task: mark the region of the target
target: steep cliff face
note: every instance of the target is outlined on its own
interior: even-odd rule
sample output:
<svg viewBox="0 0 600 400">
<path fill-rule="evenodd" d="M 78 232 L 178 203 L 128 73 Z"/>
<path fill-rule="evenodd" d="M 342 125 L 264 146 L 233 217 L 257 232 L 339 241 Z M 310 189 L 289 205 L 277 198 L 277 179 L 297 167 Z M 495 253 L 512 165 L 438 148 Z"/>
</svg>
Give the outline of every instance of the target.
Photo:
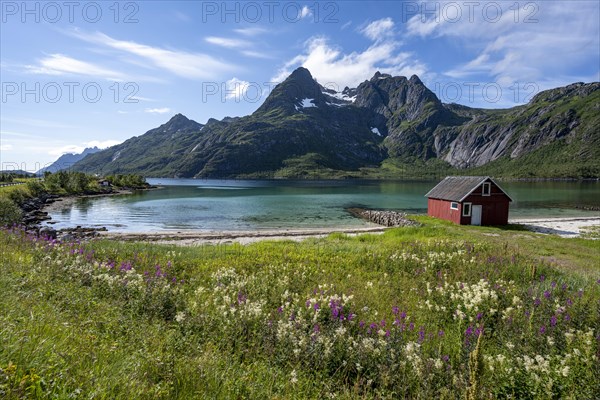
<svg viewBox="0 0 600 400">
<path fill-rule="evenodd" d="M 276 87 L 261 106 L 251 115 L 239 118 L 211 119 L 203 126 L 179 114 L 164 125 L 109 149 L 90 155 L 76 164 L 76 169 L 106 173 L 135 172 L 151 176 L 210 177 L 228 177 L 266 174 L 288 168 L 307 173 L 319 169 L 355 171 L 363 167 L 376 167 L 383 161 L 390 158 L 401 162 L 440 159 L 457 168 L 478 167 L 492 163 L 525 160 L 530 163 L 545 162 L 572 157 L 585 164 L 600 158 L 600 83 L 583 84 L 579 83 L 540 93 L 527 105 L 504 110 L 483 110 L 452 104 L 444 104 L 414 75 L 410 79 L 378 73 L 354 89 L 346 88 L 339 93 L 321 86 L 305 68 L 299 68 Z"/>
<path fill-rule="evenodd" d="M 461 168 L 481 166 L 503 157 L 514 159 L 533 153 L 552 143 L 561 143 L 565 149 L 571 149 L 573 157 L 579 157 L 582 161 L 591 160 L 591 154 L 598 154 L 600 137 L 600 83 L 577 83 L 565 87 L 546 91 L 536 95 L 528 105 L 506 110 L 485 113 L 474 117 L 462 125 L 454 128 L 450 134 L 456 137 L 444 148 L 439 149 L 438 155 L 454 166 Z M 574 149 L 582 145 L 588 149 Z"/>
</svg>

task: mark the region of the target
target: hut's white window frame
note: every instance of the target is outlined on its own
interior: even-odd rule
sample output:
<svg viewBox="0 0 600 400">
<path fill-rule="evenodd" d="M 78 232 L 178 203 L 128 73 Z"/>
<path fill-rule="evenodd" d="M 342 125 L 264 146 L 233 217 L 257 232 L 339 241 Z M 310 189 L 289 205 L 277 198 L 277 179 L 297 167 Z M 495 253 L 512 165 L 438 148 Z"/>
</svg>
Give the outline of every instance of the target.
<svg viewBox="0 0 600 400">
<path fill-rule="evenodd" d="M 484 182 L 482 186 L 482 196 L 491 196 L 491 183 L 489 182 Z M 486 189 L 487 187 L 487 191 Z"/>
<path fill-rule="evenodd" d="M 454 210 L 458 210 L 459 209 L 458 202 L 451 202 L 450 205 L 450 209 Z"/>
<path fill-rule="evenodd" d="M 470 217 L 471 215 L 472 203 L 468 202 L 464 203 L 463 202 L 462 215 L 462 216 L 466 217 Z"/>
</svg>

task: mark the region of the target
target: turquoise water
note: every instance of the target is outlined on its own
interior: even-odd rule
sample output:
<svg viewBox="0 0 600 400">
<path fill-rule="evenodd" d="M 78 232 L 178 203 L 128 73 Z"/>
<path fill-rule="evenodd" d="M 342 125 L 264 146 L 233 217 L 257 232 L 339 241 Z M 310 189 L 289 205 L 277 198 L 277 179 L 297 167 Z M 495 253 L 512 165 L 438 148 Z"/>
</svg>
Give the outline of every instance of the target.
<svg viewBox="0 0 600 400">
<path fill-rule="evenodd" d="M 438 182 L 309 181 L 198 180 L 189 179 L 149 179 L 150 183 L 162 188 L 128 195 L 101 198 L 79 199 L 74 204 L 50 213 L 56 228 L 73 227 L 79 225 L 87 227 L 107 227 L 110 231 L 141 232 L 168 230 L 202 230 L 206 231 L 225 230 L 251 231 L 284 228 L 294 229 L 311 228 L 344 228 L 370 226 L 366 222 L 352 217 L 344 210 L 349 206 L 397 210 L 413 213 L 426 213 L 427 201 L 424 195 Z M 600 182 L 506 182 L 500 184 L 515 201 L 511 204 L 510 218 L 600 216 L 600 212 L 577 210 L 576 206 L 600 206 Z"/>
</svg>

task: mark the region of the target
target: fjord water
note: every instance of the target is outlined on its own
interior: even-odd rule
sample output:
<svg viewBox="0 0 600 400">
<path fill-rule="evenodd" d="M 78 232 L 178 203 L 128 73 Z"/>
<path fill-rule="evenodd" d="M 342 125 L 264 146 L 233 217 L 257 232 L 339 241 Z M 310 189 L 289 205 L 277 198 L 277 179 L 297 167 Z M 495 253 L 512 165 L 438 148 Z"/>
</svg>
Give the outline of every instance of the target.
<svg viewBox="0 0 600 400">
<path fill-rule="evenodd" d="M 296 181 L 149 179 L 148 182 L 161 188 L 128 195 L 79 199 L 72 204 L 57 208 L 50 212 L 55 229 L 80 225 L 86 227 L 107 227 L 110 231 L 123 232 L 146 232 L 166 230 L 184 231 L 189 230 L 218 231 L 234 230 L 247 231 L 278 229 L 332 228 L 366 227 L 370 224 L 353 217 L 345 210 L 349 207 L 359 207 L 395 210 L 418 214 L 426 213 L 427 201 L 424 195 L 438 182 L 344 181 Z M 599 216 L 600 212 L 583 210 L 576 207 L 600 207 L 600 182 L 551 182 L 505 182 L 499 183 L 513 199 L 509 218 L 565 217 L 584 217 Z"/>
</svg>

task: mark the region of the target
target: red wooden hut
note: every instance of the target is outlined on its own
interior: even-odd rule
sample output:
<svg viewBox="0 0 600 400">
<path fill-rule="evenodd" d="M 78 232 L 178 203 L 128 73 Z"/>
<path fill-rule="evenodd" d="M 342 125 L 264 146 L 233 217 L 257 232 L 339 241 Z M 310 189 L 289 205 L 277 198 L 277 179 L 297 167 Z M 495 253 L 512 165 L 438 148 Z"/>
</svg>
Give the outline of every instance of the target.
<svg viewBox="0 0 600 400">
<path fill-rule="evenodd" d="M 428 215 L 447 220 L 463 225 L 503 225 L 508 224 L 509 204 L 512 200 L 508 194 L 490 177 L 474 176 L 450 176 L 443 180 L 425 195 L 428 199 Z"/>
</svg>

